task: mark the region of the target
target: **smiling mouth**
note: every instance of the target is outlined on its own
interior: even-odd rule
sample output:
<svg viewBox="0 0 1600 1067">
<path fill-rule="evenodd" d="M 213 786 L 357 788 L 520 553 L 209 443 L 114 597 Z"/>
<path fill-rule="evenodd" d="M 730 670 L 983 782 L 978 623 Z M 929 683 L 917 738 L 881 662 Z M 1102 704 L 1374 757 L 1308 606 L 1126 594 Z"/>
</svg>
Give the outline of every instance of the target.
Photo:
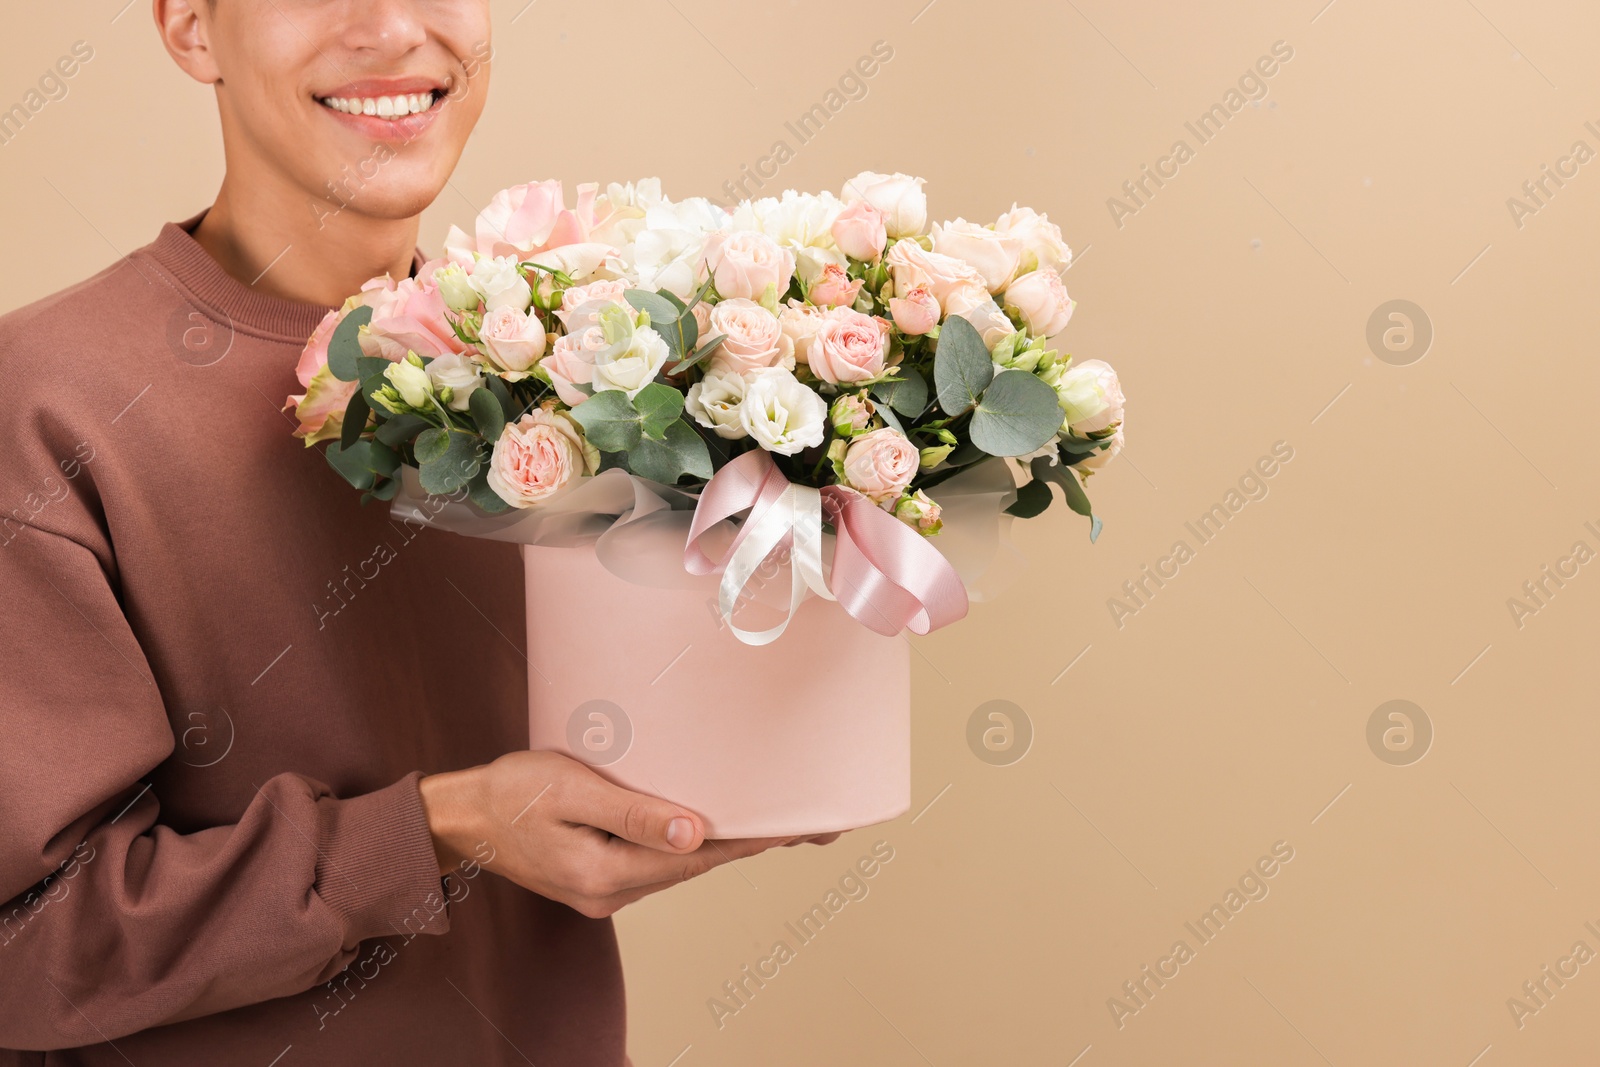
<svg viewBox="0 0 1600 1067">
<path fill-rule="evenodd" d="M 428 91 L 419 93 L 364 97 L 349 96 L 343 97 L 318 97 L 318 102 L 331 110 L 345 114 L 366 116 L 384 119 L 402 119 L 427 112 L 441 106 L 446 95 L 442 92 Z"/>
</svg>

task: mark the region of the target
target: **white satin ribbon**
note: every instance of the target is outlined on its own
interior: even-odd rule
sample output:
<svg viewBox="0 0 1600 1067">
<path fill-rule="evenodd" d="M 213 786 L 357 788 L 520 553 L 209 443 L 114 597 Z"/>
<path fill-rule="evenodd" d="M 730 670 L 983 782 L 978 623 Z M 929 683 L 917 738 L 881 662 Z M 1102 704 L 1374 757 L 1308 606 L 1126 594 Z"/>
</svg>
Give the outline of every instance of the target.
<svg viewBox="0 0 1600 1067">
<path fill-rule="evenodd" d="M 781 635 L 806 595 L 807 589 L 828 600 L 836 600 L 825 580 L 822 557 L 822 518 L 821 495 L 816 488 L 791 483 L 774 503 L 750 526 L 726 565 L 719 586 L 719 608 L 722 619 L 741 642 L 750 645 L 765 645 Z M 756 571 L 771 552 L 787 541 L 790 547 L 791 598 L 783 619 L 774 627 L 760 631 L 744 630 L 732 621 L 735 608 Z"/>
</svg>

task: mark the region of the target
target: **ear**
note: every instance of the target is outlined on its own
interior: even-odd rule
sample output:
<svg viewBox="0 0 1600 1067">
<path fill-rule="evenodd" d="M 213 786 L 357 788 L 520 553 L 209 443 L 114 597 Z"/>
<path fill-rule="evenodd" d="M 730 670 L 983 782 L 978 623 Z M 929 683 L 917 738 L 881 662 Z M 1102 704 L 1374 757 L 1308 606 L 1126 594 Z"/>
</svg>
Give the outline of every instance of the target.
<svg viewBox="0 0 1600 1067">
<path fill-rule="evenodd" d="M 215 84 L 221 80 L 221 75 L 209 46 L 211 8 L 208 0 L 154 0 L 153 11 L 157 27 L 166 49 L 180 67 L 194 79 L 204 84 Z"/>
</svg>

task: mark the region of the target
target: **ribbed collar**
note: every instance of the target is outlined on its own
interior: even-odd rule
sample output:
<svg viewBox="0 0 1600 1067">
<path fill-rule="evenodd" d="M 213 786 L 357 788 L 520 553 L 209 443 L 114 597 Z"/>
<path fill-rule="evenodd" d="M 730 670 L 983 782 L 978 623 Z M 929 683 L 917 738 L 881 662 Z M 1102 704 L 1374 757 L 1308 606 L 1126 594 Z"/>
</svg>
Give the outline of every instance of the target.
<svg viewBox="0 0 1600 1067">
<path fill-rule="evenodd" d="M 302 345 L 331 308 L 327 306 L 288 299 L 263 292 L 233 277 L 191 236 L 206 213 L 202 213 L 182 223 L 165 223 L 156 241 L 145 249 L 176 281 L 192 301 L 214 312 L 231 323 Z M 414 255 L 412 273 L 416 273 L 425 259 L 419 250 Z"/>
</svg>

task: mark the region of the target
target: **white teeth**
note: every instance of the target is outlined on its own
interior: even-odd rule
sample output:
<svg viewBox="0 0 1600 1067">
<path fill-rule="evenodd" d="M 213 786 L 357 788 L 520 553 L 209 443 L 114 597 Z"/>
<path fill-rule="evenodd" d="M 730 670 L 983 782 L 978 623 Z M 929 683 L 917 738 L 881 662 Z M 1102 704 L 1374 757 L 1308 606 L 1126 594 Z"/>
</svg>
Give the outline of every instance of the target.
<svg viewBox="0 0 1600 1067">
<path fill-rule="evenodd" d="M 332 109 L 343 113 L 373 116 L 384 118 L 399 118 L 428 111 L 434 105 L 435 93 L 426 93 L 370 98 L 322 98 L 321 102 Z"/>
</svg>

